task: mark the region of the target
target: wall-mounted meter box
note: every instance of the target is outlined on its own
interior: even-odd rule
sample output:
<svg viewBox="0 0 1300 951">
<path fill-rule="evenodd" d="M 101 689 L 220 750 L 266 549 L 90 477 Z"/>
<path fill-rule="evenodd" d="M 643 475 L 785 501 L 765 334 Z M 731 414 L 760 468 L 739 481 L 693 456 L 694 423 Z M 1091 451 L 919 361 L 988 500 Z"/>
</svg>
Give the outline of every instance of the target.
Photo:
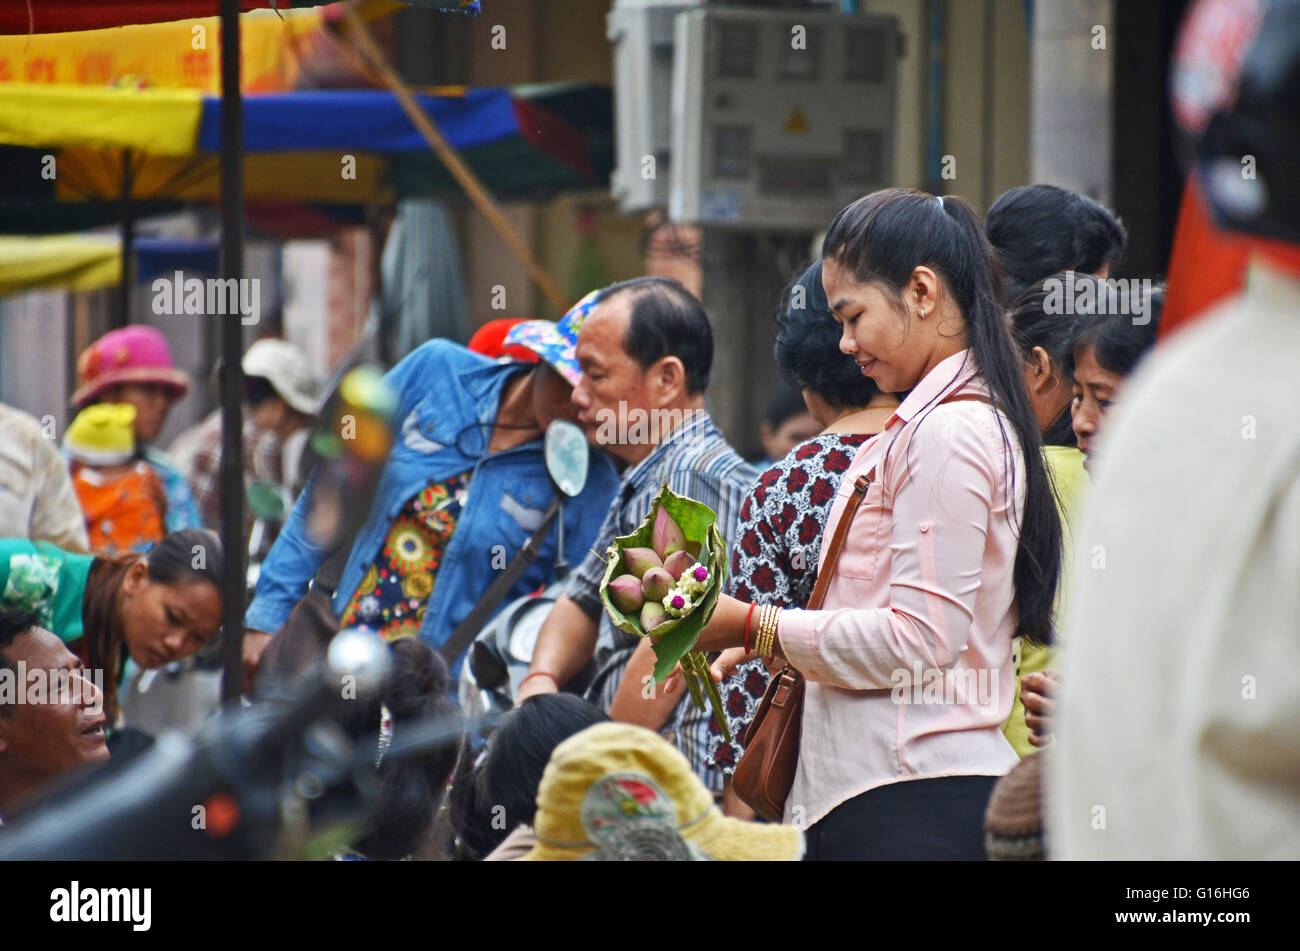
<svg viewBox="0 0 1300 951">
<path fill-rule="evenodd" d="M 607 19 L 607 35 L 613 47 L 616 146 L 615 167 L 611 175 L 611 194 L 625 213 L 667 206 L 671 139 L 671 99 L 675 16 L 685 10 L 699 6 L 700 0 L 617 0 Z"/>
<path fill-rule="evenodd" d="M 899 46 L 897 20 L 892 16 L 824 14 L 795 9 L 777 11 L 722 7 L 696 9 L 679 14 L 676 20 L 669 214 L 676 221 L 752 230 L 816 230 L 826 227 L 836 212 L 857 197 L 893 183 L 896 69 Z"/>
</svg>

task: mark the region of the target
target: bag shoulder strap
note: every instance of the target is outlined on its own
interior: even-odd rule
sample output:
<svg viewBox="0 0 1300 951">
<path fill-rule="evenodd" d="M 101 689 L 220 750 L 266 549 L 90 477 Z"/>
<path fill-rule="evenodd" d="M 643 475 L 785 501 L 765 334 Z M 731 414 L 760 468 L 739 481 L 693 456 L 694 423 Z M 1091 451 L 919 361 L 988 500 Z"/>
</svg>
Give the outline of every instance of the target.
<svg viewBox="0 0 1300 951">
<path fill-rule="evenodd" d="M 875 476 L 877 466 L 872 466 L 868 473 L 856 479 L 853 491 L 837 523 L 823 564 L 820 570 L 812 593 L 806 606 L 808 610 L 820 609 L 836 565 L 853 519 Z"/>
<path fill-rule="evenodd" d="M 970 393 L 968 394 L 962 394 L 949 397 L 941 402 L 942 403 L 965 401 L 977 401 L 986 403 L 996 408 L 996 405 L 990 397 L 983 394 Z"/>
<path fill-rule="evenodd" d="M 354 530 L 347 532 L 327 557 L 318 570 L 312 581 L 312 587 L 321 589 L 331 600 L 336 592 L 353 545 L 357 538 L 361 527 L 360 522 Z"/>
<path fill-rule="evenodd" d="M 557 516 L 560 505 L 558 491 L 538 527 L 508 565 L 487 589 L 471 611 L 457 626 L 446 642 L 438 648 L 438 653 L 449 667 L 469 646 L 523 573 L 535 560 Z"/>
<path fill-rule="evenodd" d="M 856 479 L 853 491 L 834 529 L 825 560 L 821 567 L 811 596 L 806 606 L 808 610 L 820 609 L 851 524 L 862 501 L 875 479 L 877 466 L 872 466 L 868 473 Z M 971 393 L 951 396 L 940 402 L 979 401 L 995 405 L 988 395 Z"/>
</svg>

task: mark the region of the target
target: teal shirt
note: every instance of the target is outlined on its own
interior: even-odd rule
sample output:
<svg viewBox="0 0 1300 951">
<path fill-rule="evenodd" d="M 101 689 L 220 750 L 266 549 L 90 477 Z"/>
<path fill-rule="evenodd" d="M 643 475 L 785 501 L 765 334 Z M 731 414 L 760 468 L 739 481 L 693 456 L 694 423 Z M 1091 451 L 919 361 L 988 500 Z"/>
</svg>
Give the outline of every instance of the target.
<svg viewBox="0 0 1300 951">
<path fill-rule="evenodd" d="M 40 619 L 41 625 L 56 634 L 66 643 L 79 639 L 83 633 L 82 607 L 89 572 L 94 556 L 67 552 L 48 542 L 35 542 L 25 539 L 0 539 L 0 605 L 6 608 L 23 608 L 34 611 Z"/>
</svg>

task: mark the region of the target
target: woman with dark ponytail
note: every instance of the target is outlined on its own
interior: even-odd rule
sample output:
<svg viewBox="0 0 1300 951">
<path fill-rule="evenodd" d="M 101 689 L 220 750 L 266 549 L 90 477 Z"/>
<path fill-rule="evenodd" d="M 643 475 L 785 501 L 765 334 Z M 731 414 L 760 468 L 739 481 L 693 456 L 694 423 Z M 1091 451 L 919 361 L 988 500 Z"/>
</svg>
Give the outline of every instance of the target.
<svg viewBox="0 0 1300 951">
<path fill-rule="evenodd" d="M 713 665 L 718 678 L 754 648 L 792 663 L 806 679 L 799 761 L 783 820 L 806 827 L 808 856 L 814 859 L 983 859 L 983 813 L 994 781 L 1018 761 L 1002 731 L 1014 694 L 1012 638 L 1051 641 L 1053 600 L 1061 558 L 1061 526 L 1042 459 L 1039 429 L 1006 323 L 992 253 L 977 217 L 966 201 L 892 188 L 859 199 L 836 216 L 823 241 L 823 282 L 832 312 L 844 331 L 839 345 L 884 392 L 910 392 L 881 433 L 863 445 L 840 483 L 827 531 L 844 515 L 859 476 L 871 483 L 856 510 L 820 610 L 777 610 L 754 620 L 744 603 L 723 597 L 697 648 L 730 650 Z M 822 564 L 831 545 L 823 539 Z"/>
<path fill-rule="evenodd" d="M 118 718 L 117 691 L 127 657 L 144 669 L 158 668 L 196 653 L 221 628 L 221 587 L 224 564 L 222 545 L 216 533 L 198 529 L 184 529 L 165 536 L 146 553 L 111 557 L 74 554 L 47 543 L 18 539 L 0 539 L 0 606 L 25 608 L 36 613 L 44 627 L 61 638 L 91 673 L 102 672 L 105 710 L 110 725 Z"/>
</svg>

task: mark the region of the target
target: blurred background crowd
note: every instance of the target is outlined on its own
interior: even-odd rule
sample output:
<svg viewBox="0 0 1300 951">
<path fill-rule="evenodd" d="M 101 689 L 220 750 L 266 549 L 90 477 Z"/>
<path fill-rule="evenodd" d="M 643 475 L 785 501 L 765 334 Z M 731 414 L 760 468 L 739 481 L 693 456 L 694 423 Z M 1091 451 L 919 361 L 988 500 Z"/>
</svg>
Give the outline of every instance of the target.
<svg viewBox="0 0 1300 951">
<path fill-rule="evenodd" d="M 365 859 L 1295 858 L 1299 695 L 1283 673 L 1295 655 L 1297 449 L 1292 358 L 1300 329 L 1300 200 L 1290 171 L 1300 138 L 1300 5 L 1291 0 L 734 3 L 484 0 L 454 14 L 367 0 L 243 16 L 244 279 L 256 282 L 253 309 L 218 255 L 222 90 L 216 18 L 126 25 L 64 19 L 0 22 L 0 387 L 0 668 L 103 672 L 77 703 L 0 704 L 0 821 L 38 814 L 48 791 L 89 763 L 121 775 L 168 729 L 203 737 L 222 701 L 221 643 L 238 637 L 246 702 L 261 703 L 321 655 L 337 630 L 362 628 L 390 644 L 391 670 L 339 722 L 374 763 L 365 821 L 329 855 Z M 729 577 L 699 647 L 710 652 L 726 723 L 654 675 L 653 643 L 620 632 L 600 602 L 606 549 L 641 523 L 662 485 L 710 506 L 727 545 Z M 800 671 L 802 737 L 780 815 L 766 816 L 737 776 L 773 674 Z M 231 377 L 241 404 L 242 515 L 221 483 Z M 410 753 L 400 743 L 429 721 L 487 715 L 452 741 Z M 630 413 L 677 413 L 684 422 L 653 437 L 601 425 Z M 587 437 L 569 487 L 553 447 L 567 424 Z M 221 358 L 221 323 L 241 321 L 241 359 Z M 240 578 L 242 631 L 230 631 L 230 573 Z"/>
</svg>

